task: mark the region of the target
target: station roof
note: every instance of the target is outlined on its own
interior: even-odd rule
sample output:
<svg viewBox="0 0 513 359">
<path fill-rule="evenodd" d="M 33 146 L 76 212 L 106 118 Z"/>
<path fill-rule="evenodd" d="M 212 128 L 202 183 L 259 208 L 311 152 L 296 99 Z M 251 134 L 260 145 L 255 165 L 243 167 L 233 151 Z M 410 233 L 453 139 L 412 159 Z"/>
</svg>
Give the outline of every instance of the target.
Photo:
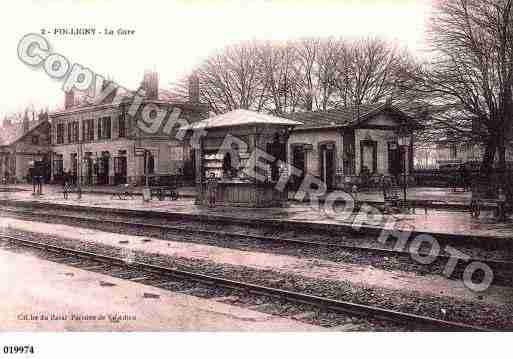
<svg viewBox="0 0 513 359">
<path fill-rule="evenodd" d="M 303 130 L 346 127 L 355 127 L 363 123 L 367 120 L 380 113 L 389 112 L 394 114 L 414 127 L 419 127 L 419 124 L 410 116 L 399 108 L 395 106 L 385 103 L 378 103 L 369 105 L 362 105 L 357 108 L 341 108 L 324 111 L 317 111 L 297 112 L 287 115 L 289 118 L 300 121 L 304 124 L 295 130 Z"/>
<path fill-rule="evenodd" d="M 205 129 L 240 126 L 261 125 L 290 126 L 298 126 L 304 123 L 284 118 L 257 112 L 243 109 L 238 109 L 233 111 L 210 118 L 191 125 L 186 129 Z"/>
<path fill-rule="evenodd" d="M 20 140 L 37 128 L 46 123 L 48 123 L 48 118 L 43 120 L 29 121 L 29 128 L 27 132 L 24 131 L 23 124 L 22 122 L 15 122 L 8 125 L 4 123 L 2 127 L 0 127 L 0 146 L 7 146 L 11 145 Z"/>
</svg>

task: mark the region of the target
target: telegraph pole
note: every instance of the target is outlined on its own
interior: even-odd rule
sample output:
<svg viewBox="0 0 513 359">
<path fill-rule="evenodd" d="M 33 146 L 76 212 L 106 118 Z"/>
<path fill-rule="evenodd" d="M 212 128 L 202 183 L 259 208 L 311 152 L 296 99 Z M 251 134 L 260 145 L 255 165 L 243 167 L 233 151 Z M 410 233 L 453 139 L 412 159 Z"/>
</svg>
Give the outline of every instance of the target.
<svg viewBox="0 0 513 359">
<path fill-rule="evenodd" d="M 82 146 L 83 144 L 80 138 L 80 132 L 79 130 L 78 138 L 77 165 L 78 166 L 77 171 L 78 180 L 77 187 L 77 200 L 81 200 L 82 198 L 81 180 L 82 178 L 82 150 L 83 150 Z"/>
</svg>

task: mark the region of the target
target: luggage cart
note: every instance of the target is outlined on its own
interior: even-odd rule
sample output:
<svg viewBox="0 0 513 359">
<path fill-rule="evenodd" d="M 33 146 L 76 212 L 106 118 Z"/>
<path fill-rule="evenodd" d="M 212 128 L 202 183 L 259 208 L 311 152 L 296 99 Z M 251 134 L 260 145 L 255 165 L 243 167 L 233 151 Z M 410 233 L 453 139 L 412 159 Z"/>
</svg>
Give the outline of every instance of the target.
<svg viewBox="0 0 513 359">
<path fill-rule="evenodd" d="M 506 196 L 503 188 L 495 181 L 483 176 L 479 176 L 472 181 L 472 187 L 471 185 L 472 195 L 470 205 L 470 213 L 472 217 L 479 218 L 483 208 L 493 208 L 495 217 L 503 221 L 506 217 Z"/>
<path fill-rule="evenodd" d="M 154 175 L 149 182 L 150 184 L 150 194 L 151 198 L 155 197 L 161 201 L 165 200 L 167 198 L 174 201 L 179 198 L 179 193 L 178 189 L 182 182 L 182 177 L 177 175 Z"/>
</svg>

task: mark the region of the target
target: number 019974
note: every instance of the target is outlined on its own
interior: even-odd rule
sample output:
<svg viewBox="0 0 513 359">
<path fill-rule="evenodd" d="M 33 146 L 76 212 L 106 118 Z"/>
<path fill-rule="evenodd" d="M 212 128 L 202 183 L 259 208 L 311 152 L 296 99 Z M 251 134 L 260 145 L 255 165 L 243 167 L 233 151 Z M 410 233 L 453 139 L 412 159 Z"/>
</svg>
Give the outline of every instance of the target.
<svg viewBox="0 0 513 359">
<path fill-rule="evenodd" d="M 34 347 L 30 345 L 5 345 L 7 346 L 3 346 L 3 353 L 6 354 L 34 354 Z"/>
</svg>

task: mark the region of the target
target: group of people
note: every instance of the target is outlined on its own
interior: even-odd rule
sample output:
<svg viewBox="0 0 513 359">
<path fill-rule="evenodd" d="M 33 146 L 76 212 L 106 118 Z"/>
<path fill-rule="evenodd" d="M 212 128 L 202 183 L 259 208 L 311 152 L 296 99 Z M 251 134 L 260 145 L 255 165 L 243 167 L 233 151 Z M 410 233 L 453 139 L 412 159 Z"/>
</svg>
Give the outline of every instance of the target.
<svg viewBox="0 0 513 359">
<path fill-rule="evenodd" d="M 33 187 L 33 195 L 42 195 L 43 186 L 44 180 L 44 176 L 37 172 L 39 171 L 32 166 L 28 171 L 26 178 L 28 183 L 32 183 Z M 71 172 L 64 172 L 62 178 L 62 182 L 64 199 L 68 199 L 68 195 L 72 190 L 72 185 L 74 181 L 74 177 Z M 3 180 L 6 182 L 10 176 L 6 173 Z"/>
<path fill-rule="evenodd" d="M 42 190 L 43 180 L 44 182 L 43 176 L 34 176 L 32 180 L 33 184 L 33 193 L 38 195 L 42 195 Z"/>
<path fill-rule="evenodd" d="M 32 166 L 29 170 L 27 177 L 32 183 L 33 187 L 33 195 L 42 195 L 42 186 L 44 181 L 44 177 L 34 168 Z"/>
</svg>

